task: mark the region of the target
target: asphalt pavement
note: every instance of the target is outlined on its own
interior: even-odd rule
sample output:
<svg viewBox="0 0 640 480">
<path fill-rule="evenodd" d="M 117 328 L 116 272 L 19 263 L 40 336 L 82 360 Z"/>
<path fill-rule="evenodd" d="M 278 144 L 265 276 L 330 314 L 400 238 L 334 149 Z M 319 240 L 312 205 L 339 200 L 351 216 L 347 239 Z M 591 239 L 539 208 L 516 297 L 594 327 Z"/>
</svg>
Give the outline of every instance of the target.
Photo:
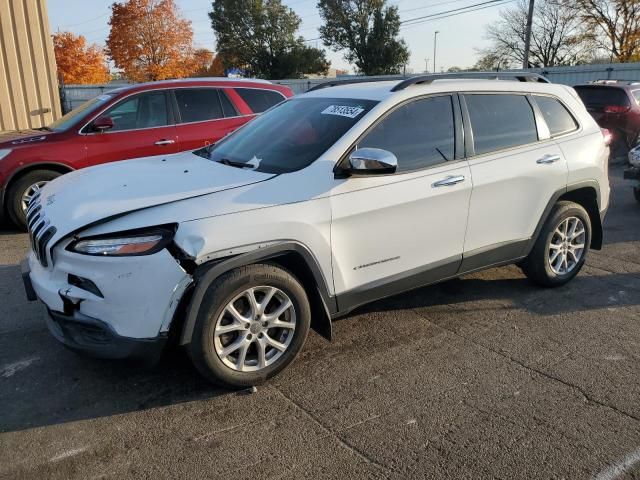
<svg viewBox="0 0 640 480">
<path fill-rule="evenodd" d="M 125 478 L 357 478 L 640 479 L 640 209 L 618 166 L 612 168 L 613 199 L 605 225 L 605 248 L 591 253 L 581 274 L 567 286 L 549 291 L 530 284 L 516 266 L 489 270 L 371 304 L 334 324 L 335 339 L 331 344 L 312 332 L 298 360 L 279 376 L 253 393 L 228 391 L 211 386 L 196 373 L 182 350 L 169 351 L 159 366 L 149 371 L 129 364 L 87 359 L 64 349 L 46 331 L 43 306 L 25 301 L 18 264 L 28 248 L 26 235 L 0 229 L 0 478 L 72 479 Z"/>
</svg>

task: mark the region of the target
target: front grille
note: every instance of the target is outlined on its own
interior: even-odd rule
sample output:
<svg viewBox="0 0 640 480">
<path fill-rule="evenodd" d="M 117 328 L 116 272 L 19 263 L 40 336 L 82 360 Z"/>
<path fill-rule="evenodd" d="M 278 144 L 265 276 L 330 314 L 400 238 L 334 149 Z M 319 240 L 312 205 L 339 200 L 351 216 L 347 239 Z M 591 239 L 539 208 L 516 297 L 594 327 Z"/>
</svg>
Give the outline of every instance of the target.
<svg viewBox="0 0 640 480">
<path fill-rule="evenodd" d="M 31 247 L 36 257 L 44 268 L 48 266 L 47 253 L 47 244 L 56 232 L 56 228 L 50 225 L 50 221 L 44 214 L 40 200 L 40 194 L 38 191 L 30 201 L 27 211 L 27 222 Z"/>
</svg>

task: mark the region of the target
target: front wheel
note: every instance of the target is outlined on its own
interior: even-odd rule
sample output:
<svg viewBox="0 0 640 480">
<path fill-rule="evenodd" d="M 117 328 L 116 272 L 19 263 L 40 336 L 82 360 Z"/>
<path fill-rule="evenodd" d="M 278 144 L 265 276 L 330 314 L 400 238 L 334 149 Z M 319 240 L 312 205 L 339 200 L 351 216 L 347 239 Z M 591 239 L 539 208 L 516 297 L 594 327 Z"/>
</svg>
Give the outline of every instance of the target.
<svg viewBox="0 0 640 480">
<path fill-rule="evenodd" d="M 279 266 L 268 264 L 256 264 L 235 269 L 216 279 L 208 289 L 199 311 L 191 342 L 188 348 L 191 359 L 198 370 L 211 381 L 233 387 L 246 387 L 259 384 L 274 376 L 291 363 L 304 344 L 309 329 L 311 317 L 309 302 L 303 287 L 293 275 Z"/>
<path fill-rule="evenodd" d="M 7 213 L 14 224 L 22 230 L 26 230 L 26 214 L 27 206 L 30 200 L 45 184 L 61 175 L 59 172 L 48 170 L 34 170 L 15 180 L 9 187 L 7 191 Z"/>
<path fill-rule="evenodd" d="M 556 204 L 544 225 L 529 256 L 522 262 L 521 267 L 526 276 L 534 282 L 547 287 L 556 287 L 566 284 L 578 274 L 585 262 L 591 239 L 591 224 L 589 216 L 585 209 L 580 205 L 569 201 L 561 201 Z"/>
</svg>

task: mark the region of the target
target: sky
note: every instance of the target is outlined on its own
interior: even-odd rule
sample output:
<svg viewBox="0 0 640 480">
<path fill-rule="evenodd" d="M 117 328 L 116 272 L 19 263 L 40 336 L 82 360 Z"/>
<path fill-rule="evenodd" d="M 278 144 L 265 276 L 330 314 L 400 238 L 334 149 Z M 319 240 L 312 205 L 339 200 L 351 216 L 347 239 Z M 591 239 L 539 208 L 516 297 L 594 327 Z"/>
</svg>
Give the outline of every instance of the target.
<svg viewBox="0 0 640 480">
<path fill-rule="evenodd" d="M 429 71 L 433 70 L 434 44 L 434 32 L 438 30 L 436 61 L 436 71 L 446 70 L 452 66 L 465 67 L 473 66 L 478 57 L 476 49 L 487 46 L 485 36 L 485 26 L 498 18 L 499 11 L 516 2 L 506 0 L 497 6 L 489 5 L 481 10 L 418 24 L 402 26 L 400 35 L 408 45 L 411 55 L 407 68 L 414 72 L 423 72 L 428 58 Z M 104 46 L 109 30 L 110 6 L 114 0 L 47 0 L 51 31 L 68 31 L 84 35 L 89 42 Z M 211 9 L 211 0 L 175 0 L 185 18 L 192 20 L 195 48 L 205 48 L 215 51 L 215 39 L 207 14 Z M 484 0 L 391 0 L 387 3 L 398 6 L 401 20 L 405 20 L 482 3 Z M 322 23 L 316 6 L 318 0 L 282 0 L 302 18 L 299 34 L 306 39 L 316 39 L 319 35 L 317 29 Z M 343 58 L 343 53 L 326 51 L 333 68 L 353 70 Z M 323 49 L 322 43 L 318 40 L 307 43 Z"/>
</svg>

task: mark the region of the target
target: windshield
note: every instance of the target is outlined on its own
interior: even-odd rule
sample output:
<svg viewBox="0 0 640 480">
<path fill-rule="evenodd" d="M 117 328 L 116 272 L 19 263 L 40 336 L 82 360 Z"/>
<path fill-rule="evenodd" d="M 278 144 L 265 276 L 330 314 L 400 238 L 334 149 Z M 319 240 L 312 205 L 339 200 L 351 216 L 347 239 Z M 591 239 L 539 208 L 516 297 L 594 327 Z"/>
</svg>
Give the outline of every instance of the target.
<svg viewBox="0 0 640 480">
<path fill-rule="evenodd" d="M 283 103 L 266 112 L 226 139 L 203 153 L 210 159 L 233 166 L 250 168 L 267 173 L 287 173 L 304 168 L 312 163 L 339 139 L 378 102 L 367 100 L 332 98 L 294 98 Z"/>
<path fill-rule="evenodd" d="M 71 127 L 80 119 L 86 115 L 97 109 L 113 98 L 114 95 L 104 94 L 87 101 L 78 107 L 69 112 L 57 120 L 47 126 L 47 129 L 54 131 L 64 131 Z"/>
</svg>

